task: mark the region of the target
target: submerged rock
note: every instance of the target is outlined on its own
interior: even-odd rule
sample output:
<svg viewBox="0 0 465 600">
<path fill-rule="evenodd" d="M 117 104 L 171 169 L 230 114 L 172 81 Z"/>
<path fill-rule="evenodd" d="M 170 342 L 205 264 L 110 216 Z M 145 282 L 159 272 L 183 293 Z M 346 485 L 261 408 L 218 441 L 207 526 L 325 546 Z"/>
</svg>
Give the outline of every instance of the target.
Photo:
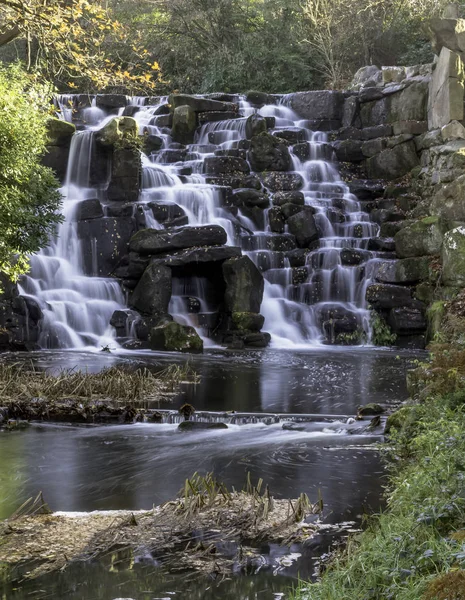
<svg viewBox="0 0 465 600">
<path fill-rule="evenodd" d="M 214 422 L 210 423 L 206 422 L 190 421 L 184 421 L 179 424 L 178 429 L 180 431 L 196 431 L 216 429 L 228 429 L 228 424 L 221 422 Z"/>
</svg>

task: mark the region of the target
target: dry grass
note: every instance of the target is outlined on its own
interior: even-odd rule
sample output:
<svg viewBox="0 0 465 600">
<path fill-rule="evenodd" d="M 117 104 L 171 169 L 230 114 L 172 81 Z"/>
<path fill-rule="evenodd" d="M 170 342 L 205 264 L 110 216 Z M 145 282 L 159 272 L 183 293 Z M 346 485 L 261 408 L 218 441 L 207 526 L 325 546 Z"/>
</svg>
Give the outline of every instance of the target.
<svg viewBox="0 0 465 600">
<path fill-rule="evenodd" d="M 157 400 L 162 396 L 175 391 L 183 381 L 195 382 L 199 379 L 188 363 L 182 366 L 172 365 L 162 371 L 154 373 L 146 368 L 132 369 L 120 367 L 112 367 L 96 373 L 90 373 L 73 370 L 63 370 L 55 374 L 37 370 L 34 366 L 23 364 L 10 364 L 0 363 L 0 401 L 8 403 L 40 398 L 50 401 L 66 399 L 75 399 L 90 402 L 101 399 L 108 399 L 129 403 L 137 403 Z"/>
</svg>

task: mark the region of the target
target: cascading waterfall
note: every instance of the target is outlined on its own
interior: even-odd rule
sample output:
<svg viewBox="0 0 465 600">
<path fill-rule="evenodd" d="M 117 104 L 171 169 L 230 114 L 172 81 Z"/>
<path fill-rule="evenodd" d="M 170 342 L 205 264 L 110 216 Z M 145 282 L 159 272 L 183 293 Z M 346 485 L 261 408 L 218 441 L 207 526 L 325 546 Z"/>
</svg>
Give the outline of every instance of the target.
<svg viewBox="0 0 465 600">
<path fill-rule="evenodd" d="M 70 152 L 66 182 L 62 190 L 63 198 L 63 222 L 58 228 L 56 237 L 46 249 L 31 258 L 31 274 L 24 278 L 20 287 L 20 294 L 33 298 L 39 305 L 43 313 L 40 336 L 38 342 L 42 348 L 100 348 L 115 344 L 113 328 L 109 324 L 114 311 L 125 307 L 124 296 L 119 282 L 115 280 L 88 276 L 84 272 L 82 244 L 78 235 L 78 213 L 80 203 L 84 200 L 95 197 L 97 191 L 90 186 L 90 172 L 94 139 L 92 129 L 76 133 L 73 137 Z M 94 256 L 97 250 L 97 241 L 93 244 Z"/>
<path fill-rule="evenodd" d="M 287 97 L 281 98 L 280 104 L 263 106 L 259 111 L 238 96 L 241 118 L 204 123 L 197 131 L 194 143 L 185 148 L 173 143 L 169 130 L 160 124 L 166 109 L 167 98 L 160 98 L 157 104 L 147 106 L 145 98 L 130 98 L 140 132 L 160 139 L 160 149 L 142 158 L 143 169 L 139 201 L 147 227 L 161 229 L 167 226 L 217 224 L 226 230 L 229 245 L 239 246 L 264 275 L 265 289 L 261 311 L 265 318 L 264 330 L 271 333 L 274 346 L 317 345 L 328 342 L 337 343 L 339 331 L 331 331 L 331 322 L 347 320 L 351 332 L 356 327 L 365 334 L 357 340 L 369 340 L 369 315 L 365 302 L 365 293 L 377 260 L 377 253 L 367 251 L 369 238 L 377 236 L 379 229 L 362 209 L 361 204 L 341 179 L 333 160 L 333 152 L 325 133 L 312 131 L 307 121 L 300 119 L 287 105 Z M 80 240 L 78 236 L 78 213 L 80 201 L 99 195 L 104 202 L 104 194 L 90 185 L 90 166 L 92 158 L 93 131 L 103 126 L 110 117 L 93 101 L 81 112 L 87 128 L 73 136 L 66 183 L 63 189 L 65 219 L 50 247 L 33 257 L 31 273 L 22 284 L 21 293 L 32 297 L 39 303 L 44 315 L 39 343 L 43 347 L 99 347 L 114 344 L 114 330 L 109 324 L 113 311 L 125 308 L 125 300 L 119 281 L 85 274 Z M 304 160 L 290 148 L 294 173 L 302 177 L 305 206 L 314 213 L 319 239 L 307 253 L 298 268 L 291 262 L 287 252 L 275 246 L 275 241 L 293 237 L 289 233 L 277 234 L 270 230 L 269 209 L 264 210 L 263 224 L 259 226 L 240 209 L 233 215 L 226 205 L 222 186 L 208 184 L 202 169 L 205 159 L 233 149 L 240 151 L 239 140 L 244 139 L 247 117 L 255 113 L 275 123 L 272 133 L 299 134 L 309 147 Z M 208 295 L 208 285 L 200 278 L 182 276 L 174 279 L 170 311 L 178 322 L 195 326 L 210 346 L 204 320 L 218 308 Z M 57 99 L 57 109 L 63 119 L 71 121 L 74 97 L 67 96 Z M 343 261 L 343 254 L 348 248 L 365 252 L 365 259 L 359 264 Z M 164 221 L 157 215 L 161 207 L 166 211 Z M 192 302 L 199 305 L 192 311 Z"/>
</svg>

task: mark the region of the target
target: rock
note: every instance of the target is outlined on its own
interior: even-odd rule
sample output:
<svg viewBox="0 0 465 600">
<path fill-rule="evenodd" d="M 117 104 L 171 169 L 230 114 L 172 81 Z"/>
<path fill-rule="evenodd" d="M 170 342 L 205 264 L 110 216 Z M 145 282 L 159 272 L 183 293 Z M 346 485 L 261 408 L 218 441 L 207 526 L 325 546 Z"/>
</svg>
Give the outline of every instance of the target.
<svg viewBox="0 0 465 600">
<path fill-rule="evenodd" d="M 129 241 L 135 230 L 135 221 L 131 218 L 111 218 L 107 217 L 79 221 L 77 227 L 77 234 L 81 242 L 84 272 L 88 275 L 104 277 L 109 277 L 117 266 L 122 256 L 126 255 Z"/>
<path fill-rule="evenodd" d="M 212 175 L 227 175 L 239 173 L 240 174 L 250 174 L 250 168 L 246 160 L 239 158 L 224 156 L 215 156 L 213 157 L 207 157 L 204 162 L 204 173 Z"/>
<path fill-rule="evenodd" d="M 391 252 L 395 251 L 395 241 L 391 238 L 387 238 L 378 237 L 374 238 L 370 238 L 368 242 L 368 250 L 376 251 Z"/>
<path fill-rule="evenodd" d="M 143 255 L 158 254 L 169 251 L 201 246 L 213 246 L 226 244 L 227 236 L 225 231 L 222 227 L 215 225 L 204 225 L 206 226 L 188 227 L 177 228 L 172 230 L 163 230 L 145 229 L 138 232 L 130 239 L 130 250 Z"/>
<path fill-rule="evenodd" d="M 371 416 L 383 414 L 386 410 L 380 404 L 374 403 L 368 403 L 368 404 L 360 406 L 357 411 L 359 416 Z"/>
<path fill-rule="evenodd" d="M 382 88 L 376 87 L 363 87 L 359 93 L 359 100 L 361 103 L 368 102 L 380 99 L 384 96 Z"/>
<path fill-rule="evenodd" d="M 465 222 L 465 175 L 461 175 L 451 183 L 445 186 L 441 186 L 433 197 L 431 209 L 434 214 L 450 222 L 461 221 Z"/>
<path fill-rule="evenodd" d="M 241 248 L 232 246 L 211 246 L 213 247 L 189 248 L 184 250 L 172 251 L 166 254 L 158 255 L 152 259 L 152 264 L 162 264 L 171 267 L 192 267 L 199 264 L 223 262 L 229 259 L 241 256 Z"/>
<path fill-rule="evenodd" d="M 382 83 L 382 72 L 379 68 L 374 65 L 370 65 L 361 68 L 356 72 L 350 85 L 350 89 L 359 89 L 367 85 L 376 85 L 376 83 Z"/>
<path fill-rule="evenodd" d="M 382 196 L 384 192 L 385 186 L 382 182 L 373 181 L 361 179 L 355 179 L 348 182 L 349 189 L 351 193 L 355 195 L 360 200 L 372 200 L 378 198 Z"/>
<path fill-rule="evenodd" d="M 276 192 L 273 196 L 272 200 L 272 204 L 276 206 L 282 206 L 289 203 L 301 206 L 305 206 L 305 198 L 303 193 L 298 191 L 292 192 Z"/>
<path fill-rule="evenodd" d="M 386 222 L 395 222 L 400 221 L 405 219 L 405 214 L 397 208 L 393 209 L 383 209 L 381 208 L 372 210 L 370 214 L 372 221 L 381 225 Z"/>
<path fill-rule="evenodd" d="M 460 226 L 445 233 L 441 256 L 443 268 L 442 275 L 442 281 L 444 285 L 457 286 L 465 286 L 465 226 Z"/>
<path fill-rule="evenodd" d="M 126 107 L 128 104 L 128 97 L 124 95 L 120 94 L 97 94 L 96 99 L 96 107 L 110 108 L 110 109 Z"/>
<path fill-rule="evenodd" d="M 424 120 L 420 121 L 412 120 L 406 120 L 393 123 L 393 131 L 394 135 L 408 134 L 413 135 L 419 135 L 427 132 L 428 127 L 428 123 Z"/>
<path fill-rule="evenodd" d="M 262 179 L 263 185 L 272 192 L 287 191 L 298 191 L 304 187 L 304 181 L 302 177 L 299 173 L 290 173 L 271 172 L 263 174 Z"/>
<path fill-rule="evenodd" d="M 144 137 L 144 149 L 145 153 L 149 155 L 153 152 L 157 152 L 162 148 L 164 143 L 163 138 L 153 134 L 149 134 Z"/>
<path fill-rule="evenodd" d="M 140 313 L 149 317 L 157 322 L 166 317 L 168 313 L 168 308 L 171 297 L 172 289 L 172 274 L 171 269 L 163 265 L 149 264 L 132 294 L 130 301 L 131 306 L 140 312 Z"/>
<path fill-rule="evenodd" d="M 355 266 L 365 262 L 371 258 L 371 253 L 366 250 L 354 248 L 346 248 L 341 251 L 340 256 L 342 265 L 349 266 Z"/>
<path fill-rule="evenodd" d="M 190 144 L 194 142 L 194 136 L 197 125 L 197 120 L 195 111 L 191 107 L 186 105 L 187 106 L 179 106 L 175 108 L 173 115 L 172 131 L 171 134 L 174 141 L 184 144 Z"/>
<path fill-rule="evenodd" d="M 250 148 L 248 152 L 248 157 L 252 170 L 257 172 L 268 171 L 287 171 L 291 168 L 292 162 L 289 152 L 288 147 L 278 139 L 265 132 L 252 138 Z"/>
<path fill-rule="evenodd" d="M 366 300 L 375 310 L 386 309 L 408 306 L 412 301 L 411 292 L 409 288 L 386 284 L 373 284 L 368 287 L 366 293 Z"/>
<path fill-rule="evenodd" d="M 371 179 L 377 179 L 377 178 L 390 180 L 397 179 L 405 175 L 415 167 L 419 165 L 419 160 L 416 151 L 415 144 L 411 141 L 398 145 L 391 149 L 386 149 L 379 154 L 372 157 L 367 160 L 367 170 L 368 174 Z"/>
<path fill-rule="evenodd" d="M 139 196 L 142 167 L 140 152 L 137 148 L 132 147 L 126 148 L 114 148 L 113 153 L 110 182 L 107 191 L 107 196 L 110 201 L 131 202 L 136 202 Z"/>
<path fill-rule="evenodd" d="M 367 127 L 361 130 L 361 139 L 365 140 L 369 140 L 382 137 L 390 137 L 393 133 L 393 129 L 392 125 L 376 125 L 378 126 Z"/>
<path fill-rule="evenodd" d="M 98 218 L 102 218 L 104 215 L 101 203 L 97 198 L 80 201 L 76 209 L 76 213 L 75 218 L 79 221 L 93 219 Z"/>
<path fill-rule="evenodd" d="M 344 102 L 342 116 L 342 127 L 359 127 L 361 124 L 359 113 L 360 109 L 359 99 L 355 96 L 351 96 L 346 98 Z"/>
<path fill-rule="evenodd" d="M 342 93 L 337 91 L 325 91 L 320 91 L 298 92 L 290 95 L 289 106 L 293 110 L 303 119 L 314 120 L 330 120 L 341 121 L 344 102 L 344 97 Z"/>
<path fill-rule="evenodd" d="M 368 128 L 385 125 L 388 121 L 389 110 L 390 102 L 389 98 L 385 97 L 379 100 L 365 103 L 361 105 L 360 113 L 361 125 L 364 128 Z"/>
<path fill-rule="evenodd" d="M 113 314 L 110 320 L 110 325 L 115 328 L 117 337 L 125 337 L 129 336 L 131 324 L 139 318 L 141 317 L 135 312 L 127 309 L 125 310 L 116 310 Z"/>
<path fill-rule="evenodd" d="M 436 65 L 430 85 L 428 107 L 428 126 L 430 130 L 441 128 L 454 120 L 462 121 L 464 117 L 464 65 L 459 55 L 444 46 L 440 52 L 439 58 Z"/>
<path fill-rule="evenodd" d="M 446 142 L 457 139 L 465 139 L 465 128 L 462 124 L 455 120 L 449 123 L 441 128 L 441 137 L 444 142 Z"/>
<path fill-rule="evenodd" d="M 378 154 L 387 148 L 387 140 L 384 138 L 376 138 L 378 139 L 373 139 L 363 142 L 361 146 L 361 151 L 364 157 L 368 158 L 374 156 Z"/>
<path fill-rule="evenodd" d="M 361 162 L 366 157 L 362 151 L 362 142 L 358 140 L 346 139 L 348 140 L 337 141 L 332 144 L 336 154 L 337 160 L 345 162 Z"/>
<path fill-rule="evenodd" d="M 98 143 L 104 146 L 113 146 L 123 140 L 131 137 L 136 138 L 138 134 L 138 125 L 136 120 L 131 117 L 115 117 L 108 122 L 100 129 L 95 134 L 95 138 Z"/>
<path fill-rule="evenodd" d="M 199 353 L 203 352 L 203 342 L 193 327 L 181 325 L 175 322 L 170 322 L 151 329 L 149 342 L 151 350 L 165 351 L 184 352 Z"/>
<path fill-rule="evenodd" d="M 234 328 L 240 331 L 253 331 L 257 332 L 260 331 L 264 324 L 265 319 L 262 315 L 254 313 L 246 312 L 233 312 L 232 315 L 232 322 Z"/>
<path fill-rule="evenodd" d="M 75 125 L 66 121 L 59 119 L 50 117 L 47 121 L 46 125 L 47 133 L 47 145 L 61 147 L 70 145 L 72 137 L 76 131 Z"/>
<path fill-rule="evenodd" d="M 415 406 L 406 406 L 402 407 L 392 414 L 388 416 L 386 423 L 385 430 L 385 435 L 388 435 L 393 429 L 402 430 L 405 424 L 413 422 L 413 417 L 415 410 Z"/>
<path fill-rule="evenodd" d="M 265 105 L 270 104 L 276 104 L 274 97 L 269 95 L 269 94 L 257 91 L 248 91 L 245 96 L 245 100 L 254 106 L 260 108 Z"/>
<path fill-rule="evenodd" d="M 268 219 L 271 231 L 275 233 L 281 234 L 284 233 L 285 229 L 286 218 L 282 211 L 280 207 L 272 207 L 268 212 Z"/>
<path fill-rule="evenodd" d="M 388 105 L 389 105 L 387 122 L 392 123 L 414 121 L 425 121 L 427 118 L 428 87 L 427 82 L 415 82 L 399 92 L 394 94 L 388 98 Z"/>
<path fill-rule="evenodd" d="M 197 114 L 199 125 L 202 125 L 209 122 L 215 122 L 234 119 L 239 117 L 239 114 L 237 112 L 229 111 L 211 111 L 207 112 L 202 112 Z"/>
<path fill-rule="evenodd" d="M 312 242 L 316 241 L 319 237 L 319 234 L 313 214 L 308 211 L 300 211 L 300 212 L 288 218 L 287 223 L 289 232 L 295 236 L 297 244 L 300 248 L 308 248 Z"/>
<path fill-rule="evenodd" d="M 224 279 L 226 283 L 225 300 L 225 304 L 226 310 L 230 313 L 259 313 L 263 296 L 264 286 L 263 276 L 251 260 L 244 255 L 243 257 L 230 259 L 224 262 L 222 266 Z"/>
<path fill-rule="evenodd" d="M 382 66 L 382 79 L 384 84 L 395 83 L 401 82 L 405 79 L 406 75 L 405 71 L 405 67 L 389 66 Z"/>
<path fill-rule="evenodd" d="M 176 204 L 171 202 L 159 202 L 154 201 L 147 204 L 151 208 L 154 218 L 160 223 L 162 223 L 185 216 L 185 212 L 183 208 Z"/>
<path fill-rule="evenodd" d="M 438 217 L 427 217 L 405 228 L 401 229 L 394 237 L 396 250 L 397 255 L 401 258 L 439 254 L 442 246 L 443 237 L 445 232 L 445 227 Z"/>
<path fill-rule="evenodd" d="M 445 48 L 460 54 L 465 50 L 465 20 L 456 18 L 439 18 L 435 17 L 430 20 L 428 27 L 434 52 L 438 54 Z"/>
<path fill-rule="evenodd" d="M 197 431 L 210 430 L 214 429 L 221 430 L 228 429 L 228 424 L 221 422 L 212 422 L 186 421 L 182 421 L 178 426 L 178 431 Z"/>
<path fill-rule="evenodd" d="M 387 321 L 393 332 L 399 335 L 410 335 L 417 334 L 426 330 L 427 324 L 423 311 L 415 307 L 401 307 L 397 308 L 393 308 L 389 313 Z"/>
<path fill-rule="evenodd" d="M 255 207 L 262 208 L 268 208 L 270 204 L 270 197 L 263 193 L 253 189 L 240 189 L 234 191 L 229 201 L 235 206 L 240 207 L 246 207 L 251 208 Z"/>
<path fill-rule="evenodd" d="M 270 334 L 266 333 L 250 333 L 242 337 L 243 341 L 246 347 L 255 348 L 266 348 L 269 344 L 271 340 Z"/>
<path fill-rule="evenodd" d="M 295 127 L 295 128 L 280 129 L 273 132 L 273 136 L 281 140 L 285 140 L 287 142 L 291 145 L 299 144 L 306 141 L 307 137 L 305 129 Z"/>
<path fill-rule="evenodd" d="M 430 271 L 430 261 L 428 257 L 423 256 L 421 257 L 415 257 L 407 258 L 395 261 L 387 261 L 380 264 L 376 273 L 376 279 L 382 283 L 403 284 L 414 284 L 429 279 Z"/>
<path fill-rule="evenodd" d="M 176 107 L 184 106 L 188 106 L 193 109 L 197 113 L 201 113 L 213 111 L 214 112 L 238 112 L 238 105 L 230 102 L 223 102 L 202 97 L 193 96 L 184 94 L 172 94 L 169 98 L 169 103 L 175 111 Z"/>
<path fill-rule="evenodd" d="M 267 131 L 267 126 L 266 119 L 260 115 L 252 114 L 247 118 L 245 130 L 245 134 L 247 139 L 251 139 L 256 136 Z"/>
</svg>

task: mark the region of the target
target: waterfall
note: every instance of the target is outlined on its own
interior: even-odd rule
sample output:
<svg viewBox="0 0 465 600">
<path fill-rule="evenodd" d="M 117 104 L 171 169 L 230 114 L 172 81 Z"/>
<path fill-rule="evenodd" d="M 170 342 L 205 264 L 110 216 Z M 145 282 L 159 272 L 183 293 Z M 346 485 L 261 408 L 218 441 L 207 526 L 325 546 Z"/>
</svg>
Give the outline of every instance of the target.
<svg viewBox="0 0 465 600">
<path fill-rule="evenodd" d="M 240 247 L 263 274 L 265 285 L 261 311 L 265 318 L 264 330 L 270 333 L 274 347 L 338 343 L 341 331 L 334 329 L 334 322 L 346 324 L 348 332 L 359 331 L 359 341 L 369 341 L 370 327 L 364 292 L 371 281 L 379 254 L 369 250 L 369 239 L 378 236 L 379 226 L 370 222 L 368 214 L 340 177 L 326 133 L 312 131 L 308 122 L 299 118 L 288 105 L 288 97 L 282 97 L 278 103 L 257 109 L 238 96 L 239 118 L 204 123 L 197 130 L 194 143 L 185 147 L 172 143 L 171 131 L 164 126 L 167 98 L 160 98 L 149 106 L 149 98 L 128 98 L 141 133 L 159 138 L 160 149 L 142 157 L 141 191 L 138 202 L 147 227 L 158 229 L 171 226 L 217 224 L 225 229 L 229 245 Z M 98 277 L 94 266 L 91 273 L 85 271 L 83 242 L 79 237 L 79 207 L 82 200 L 97 198 L 105 205 L 105 182 L 93 187 L 90 180 L 95 130 L 103 126 L 110 117 L 91 99 L 78 115 L 85 127 L 73 137 L 65 186 L 62 191 L 64 199 L 64 220 L 50 246 L 32 258 L 30 274 L 21 283 L 21 294 L 33 297 L 39 304 L 44 314 L 39 342 L 42 347 L 100 347 L 115 344 L 115 332 L 109 324 L 114 310 L 125 310 L 125 298 L 118 280 Z M 287 229 L 282 233 L 273 233 L 270 223 L 270 208 L 264 210 L 260 225 L 242 208 L 233 213 L 225 201 L 225 186 L 211 184 L 203 173 L 204 159 L 220 155 L 246 155 L 237 142 L 244 139 L 247 117 L 253 114 L 267 117 L 274 135 L 294 135 L 306 145 L 306 153 L 294 152 L 291 142 L 292 173 L 301 178 L 304 206 L 313 213 L 320 238 L 294 262 L 288 252 L 294 242 Z M 178 322 L 196 327 L 208 346 L 213 343 L 209 338 L 219 304 L 202 278 L 184 275 L 174 278 L 170 312 Z M 70 106 L 76 101 L 73 96 L 58 98 L 56 104 L 62 119 L 71 120 Z M 96 264 L 99 240 L 91 239 L 92 265 Z M 363 260 L 351 262 L 346 255 L 347 251 L 360 251 Z"/>
<path fill-rule="evenodd" d="M 83 265 L 84 251 L 78 233 L 78 214 L 81 201 L 94 198 L 97 191 L 90 186 L 90 174 L 94 140 L 94 134 L 91 129 L 74 134 L 71 145 L 66 181 L 62 189 L 64 221 L 59 226 L 56 236 L 47 248 L 32 257 L 30 274 L 23 278 L 19 291 L 22 295 L 32 297 L 39 305 L 43 313 L 40 335 L 38 342 L 42 348 L 101 348 L 107 346 L 115 346 L 114 331 L 109 324 L 114 310 L 125 308 L 124 296 L 118 280 L 87 276 Z M 92 264 L 95 264 L 98 240 L 94 238 L 89 245 L 93 249 Z"/>
</svg>

